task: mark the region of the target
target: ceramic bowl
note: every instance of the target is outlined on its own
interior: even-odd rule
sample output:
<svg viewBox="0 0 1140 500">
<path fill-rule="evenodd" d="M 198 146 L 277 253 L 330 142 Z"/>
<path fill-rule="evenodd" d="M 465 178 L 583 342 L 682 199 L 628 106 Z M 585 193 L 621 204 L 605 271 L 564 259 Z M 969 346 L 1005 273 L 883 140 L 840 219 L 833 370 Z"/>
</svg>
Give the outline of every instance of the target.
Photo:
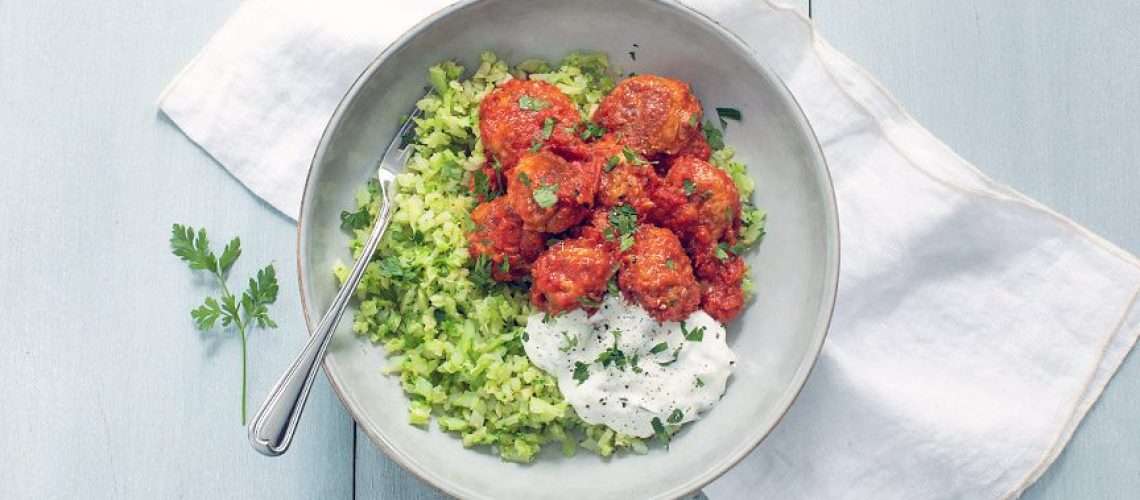
<svg viewBox="0 0 1140 500">
<path fill-rule="evenodd" d="M 605 50 L 623 70 L 669 76 L 690 82 L 707 112 L 726 105 L 740 109 L 744 120 L 728 124 L 725 141 L 735 147 L 756 183 L 756 204 L 769 213 L 768 234 L 761 245 L 746 256 L 756 284 L 755 299 L 728 329 L 738 363 L 724 398 L 701 420 L 682 429 L 667 450 L 656 448 L 644 455 L 629 454 L 603 459 L 585 451 L 566 459 L 552 445 L 531 464 L 507 463 L 487 449 L 464 449 L 459 439 L 433 427 L 429 431 L 407 424 L 407 401 L 396 378 L 380 375 L 386 361 L 383 349 L 353 335 L 350 321 L 341 321 L 324 364 L 329 380 L 351 415 L 376 446 L 404 468 L 442 491 L 460 497 L 513 498 L 670 498 L 694 491 L 726 471 L 759 444 L 789 408 L 810 373 L 826 335 L 836 290 L 839 263 L 837 214 L 828 172 L 812 130 L 794 99 L 776 75 L 742 41 L 699 13 L 669 0 L 534 0 L 530 1 L 490 0 L 452 5 L 420 23 L 378 56 L 356 81 L 333 116 L 315 154 L 304 195 L 298 239 L 299 277 L 304 311 L 311 330 L 330 303 L 337 286 L 331 271 L 336 260 L 351 262 L 347 235 L 339 227 L 339 213 L 352 207 L 353 194 L 373 173 L 380 155 L 396 131 L 399 116 L 407 112 L 423 92 L 428 67 L 451 58 L 472 69 L 481 51 L 489 48 L 512 63 L 534 56 L 557 60 L 570 50 Z"/>
</svg>

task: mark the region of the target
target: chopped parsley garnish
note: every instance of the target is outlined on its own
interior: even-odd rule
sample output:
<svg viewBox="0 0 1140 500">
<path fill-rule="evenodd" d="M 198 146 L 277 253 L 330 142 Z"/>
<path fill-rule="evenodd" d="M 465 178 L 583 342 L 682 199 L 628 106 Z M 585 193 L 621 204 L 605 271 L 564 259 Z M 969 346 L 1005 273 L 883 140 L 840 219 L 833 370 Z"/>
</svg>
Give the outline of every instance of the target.
<svg viewBox="0 0 1140 500">
<path fill-rule="evenodd" d="M 500 272 L 506 274 L 504 273 L 509 273 L 510 269 L 510 262 L 509 257 L 508 259 L 504 259 L 500 266 Z"/>
<path fill-rule="evenodd" d="M 534 190 L 532 194 L 532 197 L 537 205 L 542 208 L 549 208 L 556 204 L 558 200 L 557 191 L 558 187 L 557 183 L 552 185 L 542 186 Z"/>
<path fill-rule="evenodd" d="M 542 131 L 542 135 L 543 139 L 549 139 L 553 132 L 553 129 L 556 121 L 554 117 L 548 117 L 544 122 Z"/>
<path fill-rule="evenodd" d="M 620 162 L 620 158 L 618 156 L 610 157 L 604 167 L 605 172 L 609 172 L 613 170 Z"/>
<path fill-rule="evenodd" d="M 341 223 L 341 228 L 345 230 L 349 230 L 366 229 L 372 223 L 373 219 L 369 213 L 367 207 L 363 207 L 357 212 L 342 211 L 340 215 Z"/>
<path fill-rule="evenodd" d="M 536 137 L 532 138 L 531 145 L 529 152 L 533 153 L 538 151 L 543 146 L 543 142 Z"/>
<path fill-rule="evenodd" d="M 623 147 L 622 153 L 627 163 L 634 165 L 638 165 L 643 163 L 636 153 L 627 147 Z"/>
<path fill-rule="evenodd" d="M 583 130 L 580 136 L 582 140 L 588 140 L 592 138 L 601 138 L 605 132 L 604 128 L 594 123 L 587 120 L 582 122 Z"/>
<path fill-rule="evenodd" d="M 690 116 L 690 118 L 687 124 L 691 127 L 696 127 L 698 123 L 698 115 L 694 114 Z"/>
<path fill-rule="evenodd" d="M 729 248 L 728 244 L 724 242 L 719 242 L 714 252 L 716 258 L 722 262 L 726 262 L 729 257 Z"/>
<path fill-rule="evenodd" d="M 492 190 L 490 186 L 490 179 L 488 175 L 481 170 L 476 170 L 474 173 L 474 193 L 477 197 L 481 197 L 485 203 L 497 198 L 499 194 L 496 190 Z"/>
<path fill-rule="evenodd" d="M 470 274 L 471 281 L 478 286 L 484 287 L 488 286 L 492 283 L 491 272 L 491 259 L 485 254 L 481 254 L 475 261 Z"/>
<path fill-rule="evenodd" d="M 566 332 L 562 332 L 562 336 L 563 336 L 565 340 L 565 344 L 559 348 L 560 352 L 566 353 L 578 346 L 578 338 L 570 335 Z"/>
<path fill-rule="evenodd" d="M 681 350 L 681 346 L 679 346 L 673 350 L 673 359 L 665 362 L 658 362 L 659 366 L 665 367 L 670 365 L 676 362 L 679 358 L 679 353 Z"/>
<path fill-rule="evenodd" d="M 684 416 L 683 412 L 679 409 L 674 409 L 667 419 L 667 423 L 675 424 L 679 423 L 683 420 Z"/>
<path fill-rule="evenodd" d="M 600 302 L 592 299 L 587 296 L 583 296 L 579 297 L 578 301 L 583 307 L 590 308 L 598 308 L 601 304 Z"/>
<path fill-rule="evenodd" d="M 717 107 L 716 109 L 721 126 L 723 128 L 727 126 L 725 119 L 730 119 L 736 121 L 740 121 L 742 118 L 741 112 L 735 108 L 725 108 Z"/>
<path fill-rule="evenodd" d="M 638 366 L 639 358 L 640 354 L 635 354 L 630 360 L 630 364 L 631 368 L 634 373 L 642 373 L 644 370 Z"/>
<path fill-rule="evenodd" d="M 637 212 L 635 208 L 627 204 L 624 204 L 611 209 L 609 213 L 609 221 L 621 235 L 629 235 L 637 231 Z"/>
<path fill-rule="evenodd" d="M 651 425 L 654 431 L 654 434 L 659 441 L 664 445 L 668 446 L 671 439 L 671 437 L 658 417 L 654 417 L 651 421 Z"/>
<path fill-rule="evenodd" d="M 668 350 L 668 346 L 666 342 L 661 342 L 657 344 L 652 348 L 648 351 L 652 354 L 657 354 Z"/>
<path fill-rule="evenodd" d="M 683 185 L 684 195 L 688 196 L 692 195 L 696 188 L 696 186 L 691 179 L 683 179 Z"/>
<path fill-rule="evenodd" d="M 549 102 L 530 96 L 524 95 L 518 99 L 518 105 L 520 109 L 530 111 L 538 111 L 550 106 Z"/>
<path fill-rule="evenodd" d="M 543 318 L 542 321 L 543 324 L 549 324 L 554 318 L 555 317 L 548 312 L 544 312 Z"/>
<path fill-rule="evenodd" d="M 531 181 L 528 175 L 524 172 L 520 172 L 517 177 L 517 178 L 524 186 L 531 187 Z"/>
<path fill-rule="evenodd" d="M 618 288 L 616 276 L 612 278 L 607 282 L 607 292 L 612 295 L 616 296 L 620 294 L 620 289 Z"/>
<path fill-rule="evenodd" d="M 403 269 L 398 259 L 394 256 L 389 256 L 379 261 L 379 267 L 380 275 L 386 277 L 402 277 L 404 274 Z"/>
<path fill-rule="evenodd" d="M 624 370 L 629 362 L 624 352 L 619 349 L 618 344 L 621 335 L 619 331 L 613 331 L 613 344 L 605 350 L 600 353 L 594 361 L 607 368 L 612 364 L 620 370 Z"/>
<path fill-rule="evenodd" d="M 665 266 L 670 270 L 675 270 L 675 264 L 673 259 L 671 258 L 670 258 L 665 261 Z"/>
<path fill-rule="evenodd" d="M 627 234 L 622 236 L 620 240 L 619 251 L 624 252 L 630 249 L 634 244 L 634 238 L 632 234 Z"/>
<path fill-rule="evenodd" d="M 579 385 L 580 385 L 589 378 L 589 366 L 581 361 L 575 363 L 575 366 L 572 378 L 577 381 Z"/>
<path fill-rule="evenodd" d="M 612 227 L 607 227 L 603 229 L 603 237 L 608 241 L 614 241 L 615 237 L 614 231 Z"/>
<path fill-rule="evenodd" d="M 707 142 L 714 151 L 724 149 L 723 134 L 721 130 L 716 128 L 711 122 L 706 122 L 703 127 L 706 137 Z"/>
<path fill-rule="evenodd" d="M 702 341 L 705 328 L 703 327 L 698 327 L 691 330 L 688 329 L 685 322 L 683 320 L 680 324 L 682 333 L 685 339 L 689 341 Z"/>
<path fill-rule="evenodd" d="M 696 378 L 696 387 L 698 388 L 706 386 L 705 385 L 705 383 L 700 377 Z"/>
</svg>

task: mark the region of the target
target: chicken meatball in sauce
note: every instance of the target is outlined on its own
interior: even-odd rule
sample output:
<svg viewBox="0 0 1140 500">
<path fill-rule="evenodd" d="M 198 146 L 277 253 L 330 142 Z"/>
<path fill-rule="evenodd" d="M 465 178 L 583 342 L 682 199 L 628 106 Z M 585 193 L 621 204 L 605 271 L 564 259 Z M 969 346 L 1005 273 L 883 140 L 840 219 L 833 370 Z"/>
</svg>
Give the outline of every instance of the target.
<svg viewBox="0 0 1140 500">
<path fill-rule="evenodd" d="M 523 157 L 518 164 L 507 176 L 507 198 L 514 212 L 522 219 L 524 229 L 547 233 L 557 233 L 565 231 L 578 224 L 587 217 L 594 202 L 599 182 L 599 167 L 592 162 L 570 162 L 550 152 L 537 152 Z"/>
<path fill-rule="evenodd" d="M 497 281 L 513 281 L 528 275 L 532 263 L 545 249 L 545 240 L 541 233 L 525 230 L 521 219 L 511 210 L 506 198 L 498 198 L 488 203 L 484 203 L 476 207 L 471 216 L 475 229 L 467 235 L 469 255 L 474 259 L 485 256 L 490 260 L 492 276 Z"/>
<path fill-rule="evenodd" d="M 684 251 L 677 236 L 669 230 L 649 225 L 641 225 L 635 234 L 632 248 L 622 254 L 618 282 L 619 287 L 631 301 L 640 305 L 652 316 L 659 321 L 682 321 L 700 306 L 701 290 L 695 278 L 689 258 Z"/>
<path fill-rule="evenodd" d="M 505 172 L 511 170 L 523 155 L 538 150 L 566 151 L 573 152 L 581 149 L 581 141 L 575 133 L 581 115 L 567 96 L 552 84 L 540 81 L 514 79 L 507 82 L 484 97 L 480 105 L 480 133 L 488 160 L 498 160 Z"/>
<path fill-rule="evenodd" d="M 593 116 L 594 121 L 618 138 L 619 142 L 646 156 L 655 156 L 660 154 L 675 155 L 686 146 L 693 137 L 700 134 L 701 105 L 688 84 L 674 79 L 650 75 L 639 75 L 624 80 L 605 98 L 601 101 Z"/>
<path fill-rule="evenodd" d="M 533 268 L 534 283 L 531 288 L 531 301 L 540 309 L 548 313 L 557 314 L 581 307 L 589 309 L 600 303 L 614 270 L 615 258 L 608 247 L 594 238 L 581 237 L 560 241 L 552 246 L 535 261 Z"/>
</svg>

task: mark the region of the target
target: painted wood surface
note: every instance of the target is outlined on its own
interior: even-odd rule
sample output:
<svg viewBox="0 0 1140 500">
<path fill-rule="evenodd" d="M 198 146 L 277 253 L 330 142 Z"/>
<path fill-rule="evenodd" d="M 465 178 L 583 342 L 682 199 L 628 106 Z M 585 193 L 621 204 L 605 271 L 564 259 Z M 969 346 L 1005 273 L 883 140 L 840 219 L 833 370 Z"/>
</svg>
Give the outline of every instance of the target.
<svg viewBox="0 0 1140 500">
<path fill-rule="evenodd" d="M 274 311 L 282 329 L 255 333 L 250 340 L 250 405 L 255 405 L 304 341 L 297 293 L 292 280 L 294 225 L 257 200 L 157 114 L 154 102 L 164 85 L 224 21 L 241 0 L 92 3 L 0 0 L 0 238 L 0 322 L 4 333 L 0 367 L 0 498 L 110 498 L 436 498 L 437 494 L 390 462 L 354 427 L 323 380 L 318 384 L 293 451 L 278 459 L 262 458 L 250 450 L 238 421 L 240 349 L 235 335 L 198 335 L 186 312 L 213 288 L 168 253 L 169 224 L 178 221 L 209 227 L 216 241 L 240 234 L 247 249 L 233 276 L 239 280 L 265 261 L 277 264 L 283 287 Z M 1140 188 L 1135 162 L 1140 150 L 1131 118 L 1139 114 L 1140 9 L 1125 0 L 1090 3 L 1013 1 L 811 0 L 810 12 L 826 38 L 881 79 L 923 124 L 990 175 L 1057 209 L 1134 253 L 1140 253 L 1140 234 L 1135 224 Z M 1130 357 L 1055 466 L 1025 496 L 1029 498 L 1123 498 L 1140 489 L 1140 362 Z M 808 0 L 794 3 L 806 14 Z"/>
<path fill-rule="evenodd" d="M 236 335 L 198 334 L 187 312 L 214 288 L 169 253 L 170 223 L 179 221 L 208 227 L 216 240 L 241 235 L 246 249 L 232 275 L 241 281 L 258 266 L 274 261 L 283 277 L 280 298 L 273 310 L 282 329 L 253 333 L 250 343 L 250 405 L 256 405 L 304 342 L 298 295 L 291 271 L 295 265 L 293 224 L 256 199 L 156 113 L 155 101 L 165 85 L 223 23 L 240 0 L 76 2 L 53 0 L 22 2 L 0 0 L 0 271 L 0 498 L 349 498 L 352 494 L 353 426 L 323 378 L 315 392 L 293 450 L 279 459 L 263 458 L 251 450 L 239 419 L 240 347 Z"/>
</svg>

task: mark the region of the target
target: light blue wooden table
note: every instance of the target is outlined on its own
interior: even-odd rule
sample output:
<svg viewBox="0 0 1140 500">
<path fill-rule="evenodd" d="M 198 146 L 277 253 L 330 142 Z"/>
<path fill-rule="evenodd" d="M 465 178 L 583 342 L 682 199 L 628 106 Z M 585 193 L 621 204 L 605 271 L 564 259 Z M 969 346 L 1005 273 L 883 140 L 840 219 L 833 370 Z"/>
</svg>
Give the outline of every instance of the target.
<svg viewBox="0 0 1140 500">
<path fill-rule="evenodd" d="M 198 335 L 186 313 L 211 288 L 168 253 L 169 223 L 179 221 L 209 227 L 216 240 L 240 234 L 247 249 L 234 273 L 239 280 L 261 263 L 275 262 L 282 274 L 282 294 L 273 310 L 282 328 L 251 337 L 250 400 L 258 400 L 305 340 L 293 276 L 294 224 L 257 200 L 157 114 L 154 103 L 161 90 L 237 6 L 241 0 L 190 0 L 94 2 L 0 0 L 0 300 L 0 498 L 254 498 L 429 498 L 436 494 L 388 462 L 355 428 L 324 381 L 319 383 L 293 450 L 281 459 L 261 458 L 250 449 L 238 420 L 240 349 L 235 336 Z M 933 132 L 994 177 L 1059 210 L 1134 253 L 1139 253 L 1140 131 L 1140 9 L 1131 0 L 1072 1 L 890 0 L 800 0 L 796 6 L 810 15 L 833 44 L 872 71 Z M 1053 468 L 1025 496 L 1031 498 L 1128 498 L 1140 490 L 1140 360 L 1131 356 Z"/>
</svg>

